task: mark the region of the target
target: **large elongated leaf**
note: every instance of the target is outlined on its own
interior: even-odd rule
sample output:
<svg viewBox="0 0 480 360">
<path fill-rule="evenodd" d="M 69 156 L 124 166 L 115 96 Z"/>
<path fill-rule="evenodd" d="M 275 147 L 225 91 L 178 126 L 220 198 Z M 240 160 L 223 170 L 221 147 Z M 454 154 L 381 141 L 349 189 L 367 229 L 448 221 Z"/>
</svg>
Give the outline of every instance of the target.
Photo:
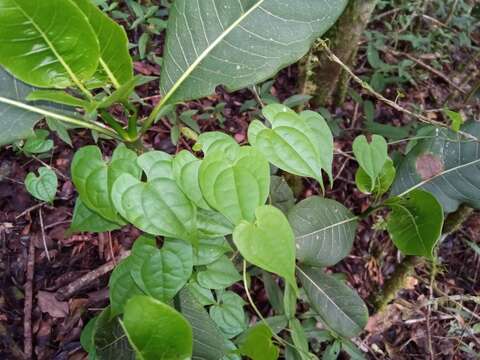
<svg viewBox="0 0 480 360">
<path fill-rule="evenodd" d="M 340 280 L 330 275 L 325 274 L 322 269 L 315 269 L 304 267 L 299 269 L 299 276 L 300 280 L 313 308 L 327 326 L 340 335 L 346 337 L 353 337 L 359 334 L 367 323 L 368 317 L 368 311 L 366 306 L 358 294 Z"/>
<path fill-rule="evenodd" d="M 454 212 L 460 204 L 464 203 L 480 210 L 480 145 L 477 141 L 473 141 L 449 130 L 432 128 L 429 134 L 424 135 L 432 137 L 421 141 L 407 154 L 399 169 L 397 177 L 392 189 L 392 194 L 397 195 L 404 193 L 412 189 L 421 187 L 434 195 L 441 204 L 446 213 Z M 461 130 L 479 138 L 480 136 L 480 123 L 472 121 L 463 126 Z"/>
<path fill-rule="evenodd" d="M 176 102 L 207 96 L 212 93 L 217 85 L 224 85 L 230 90 L 236 90 L 257 83 L 270 77 L 283 67 L 300 59 L 308 50 L 312 42 L 332 26 L 346 5 L 347 0 L 298 0 L 294 1 L 280 0 L 214 0 L 210 1 L 190 0 L 177 0 L 171 8 L 161 85 L 162 95 L 168 94 L 165 99 Z"/>
<path fill-rule="evenodd" d="M 0 63 L 19 79 L 37 87 L 64 88 L 74 84 L 79 84 L 89 79 L 97 69 L 100 51 L 97 38 L 87 19 L 78 7 L 69 0 L 0 0 Z"/>
<path fill-rule="evenodd" d="M 288 214 L 288 218 L 296 236 L 296 242 L 297 246 L 296 253 L 297 259 L 304 264 L 312 266 L 322 267 L 326 267 L 334 265 L 348 255 L 352 247 L 355 236 L 357 224 L 357 218 L 352 215 L 350 211 L 341 204 L 333 200 L 321 198 L 316 196 L 305 199 L 290 210 Z"/>
<path fill-rule="evenodd" d="M 29 136 L 33 134 L 33 127 L 43 116 L 2 102 L 0 102 L 0 146 L 11 143 L 15 141 Z M 0 97 L 4 97 L 16 101 L 25 102 L 26 96 L 35 89 L 18 80 L 9 73 L 0 67 Z"/>
<path fill-rule="evenodd" d="M 227 350 L 225 344 L 225 338 L 219 329 L 199 302 L 195 300 L 190 291 L 185 288 L 179 292 L 179 301 L 176 307 L 189 322 L 193 331 L 193 360 L 200 360 L 221 359 L 226 354 Z"/>
<path fill-rule="evenodd" d="M 128 39 L 124 29 L 93 4 L 91 0 L 73 0 L 87 17 L 98 38 L 100 45 L 100 65 L 94 80 L 100 84 L 108 80 L 117 88 L 133 79 L 133 69 L 132 60 L 128 50 Z"/>
</svg>

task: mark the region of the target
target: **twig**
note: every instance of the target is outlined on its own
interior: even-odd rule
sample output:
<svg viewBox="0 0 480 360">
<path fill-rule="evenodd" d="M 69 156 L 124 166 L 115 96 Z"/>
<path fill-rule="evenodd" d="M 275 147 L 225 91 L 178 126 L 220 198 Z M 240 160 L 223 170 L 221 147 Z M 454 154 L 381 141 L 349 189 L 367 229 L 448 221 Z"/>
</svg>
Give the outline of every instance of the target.
<svg viewBox="0 0 480 360">
<path fill-rule="evenodd" d="M 46 255 L 48 261 L 50 262 L 51 260 L 49 253 L 49 252 L 46 241 L 45 230 L 44 225 L 42 212 L 42 208 L 40 207 L 38 212 L 39 216 L 40 223 L 42 236 L 42 240 Z"/>
<path fill-rule="evenodd" d="M 361 79 L 345 64 L 332 52 L 325 41 L 319 38 L 318 43 L 324 48 L 330 60 L 336 63 L 342 67 L 352 78 L 356 82 L 363 88 L 369 92 L 379 100 L 383 102 L 398 111 L 418 119 L 422 122 L 432 125 L 445 128 L 449 128 L 446 124 L 433 120 L 423 115 L 415 113 L 399 105 L 393 101 L 386 98 L 382 95 L 374 90 L 369 84 L 365 82 Z M 463 136 L 479 142 L 479 139 L 471 134 L 460 131 L 458 133 Z"/>
<path fill-rule="evenodd" d="M 106 274 L 114 269 L 116 262 L 122 260 L 130 255 L 130 251 L 125 251 L 116 260 L 113 260 L 86 274 L 69 284 L 64 287 L 59 289 L 56 294 L 56 298 L 61 301 L 64 301 L 69 299 L 80 290 L 88 285 L 100 277 Z"/>
<path fill-rule="evenodd" d="M 47 203 L 43 202 L 38 204 L 37 204 L 29 208 L 28 208 L 21 213 L 17 216 L 16 215 L 15 220 L 17 220 L 22 217 L 34 210 L 38 209 L 36 208 L 40 208 Z"/>
<path fill-rule="evenodd" d="M 24 288 L 25 295 L 24 306 L 24 352 L 26 359 L 31 359 L 33 352 L 32 329 L 32 317 L 33 295 L 33 285 L 35 266 L 35 246 L 34 242 L 32 238 L 30 238 L 29 243 L 27 263 L 26 276 L 26 282 Z"/>
<path fill-rule="evenodd" d="M 399 52 L 392 49 L 386 49 L 385 51 L 391 52 L 393 55 L 406 57 L 417 64 L 434 74 L 440 78 L 453 87 L 458 91 L 463 94 L 466 94 L 467 92 L 444 74 L 438 70 L 434 68 L 420 60 L 416 58 L 410 54 L 403 52 Z"/>
</svg>

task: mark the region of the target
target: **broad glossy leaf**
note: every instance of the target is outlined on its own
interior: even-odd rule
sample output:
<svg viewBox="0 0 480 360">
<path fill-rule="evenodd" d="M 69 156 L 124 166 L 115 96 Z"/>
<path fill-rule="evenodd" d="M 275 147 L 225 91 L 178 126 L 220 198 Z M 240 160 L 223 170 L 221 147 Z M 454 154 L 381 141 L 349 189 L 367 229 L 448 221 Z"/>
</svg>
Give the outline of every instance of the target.
<svg viewBox="0 0 480 360">
<path fill-rule="evenodd" d="M 134 178 L 140 177 L 140 170 L 135 162 L 137 156 L 134 152 L 121 145 L 115 151 L 109 165 L 103 159 L 100 149 L 95 146 L 87 146 L 82 148 L 77 151 L 73 159 L 71 169 L 72 179 L 83 203 L 90 209 L 96 212 L 106 219 L 110 221 L 121 225 L 125 224 L 124 220 L 117 214 L 110 196 L 114 182 L 121 176 L 127 174 Z"/>
<path fill-rule="evenodd" d="M 378 135 L 373 135 L 370 144 L 364 134 L 356 138 L 352 146 L 355 157 L 360 166 L 371 179 L 372 181 L 371 191 L 373 191 L 377 178 L 381 173 L 388 158 L 388 146 L 386 140 L 382 137 Z"/>
<path fill-rule="evenodd" d="M 298 289 L 295 278 L 295 237 L 292 229 L 285 215 L 278 209 L 272 206 L 262 206 L 257 208 L 255 213 L 256 219 L 254 223 L 243 221 L 235 228 L 233 235 L 233 241 L 244 258 L 249 262 L 261 268 L 279 275 L 283 277 L 294 289 Z"/>
<path fill-rule="evenodd" d="M 161 79 L 161 93 L 171 102 L 178 102 L 207 96 L 214 92 L 216 85 L 224 85 L 230 90 L 240 89 L 267 79 L 284 67 L 300 59 L 308 50 L 312 42 L 332 26 L 345 7 L 347 1 L 341 0 L 333 2 L 322 0 L 300 0 L 288 3 L 280 0 L 200 1 L 177 0 L 170 10 L 167 40 Z"/>
<path fill-rule="evenodd" d="M 272 125 L 271 129 L 261 125 L 259 121 L 254 121 L 249 129 L 249 142 L 261 151 L 270 162 L 281 169 L 296 175 L 314 178 L 323 186 L 322 170 L 326 171 L 332 183 L 333 137 L 328 125 L 321 115 L 311 111 L 307 111 L 297 114 L 289 109 L 285 111 L 278 111 L 282 108 L 275 104 L 273 109 L 266 108 L 264 115 Z"/>
<path fill-rule="evenodd" d="M 326 267 L 331 266 L 337 263 L 350 253 L 353 243 L 358 222 L 356 217 L 346 208 L 341 204 L 333 200 L 313 196 L 302 201 L 290 210 L 288 214 L 288 219 L 294 231 L 296 238 L 296 254 L 297 258 L 300 262 L 311 266 Z"/>
<path fill-rule="evenodd" d="M 194 252 L 194 265 L 198 266 L 203 265 L 207 265 L 212 263 L 219 259 L 222 255 L 231 250 L 231 248 L 228 243 L 224 237 L 219 237 L 217 238 L 201 238 L 199 241 L 198 248 L 193 250 Z"/>
<path fill-rule="evenodd" d="M 200 285 L 205 288 L 210 289 L 223 289 L 230 286 L 241 279 L 240 275 L 230 259 L 229 260 L 226 256 L 222 256 L 216 261 L 206 266 L 206 270 L 202 271 L 197 274 L 197 280 Z"/>
<path fill-rule="evenodd" d="M 433 250 L 441 235 L 444 219 L 442 207 L 433 195 L 423 190 L 416 189 L 412 191 L 400 198 L 395 198 L 388 200 L 385 204 L 392 209 L 387 221 L 387 228 L 394 243 L 398 249 L 407 255 L 411 255 L 424 256 L 428 258 L 433 258 Z"/>
<path fill-rule="evenodd" d="M 55 198 L 55 195 L 57 191 L 58 181 L 56 173 L 51 169 L 46 167 L 42 167 L 38 169 L 38 176 L 32 172 L 28 173 L 25 179 L 25 186 L 28 192 L 33 196 L 39 200 L 52 203 Z"/>
<path fill-rule="evenodd" d="M 145 287 L 147 294 L 163 302 L 169 302 L 187 282 L 192 274 L 193 259 L 192 246 L 184 241 L 180 240 L 167 239 L 162 249 L 158 251 L 152 256 L 146 259 L 141 268 L 141 278 Z"/>
<path fill-rule="evenodd" d="M 149 297 L 143 296 L 137 296 L 130 300 L 125 308 L 125 313 L 123 319 L 123 325 L 129 339 L 138 355 L 138 359 L 151 360 L 165 359 L 180 360 L 191 359 L 193 348 L 193 340 L 192 329 L 189 323 L 182 314 L 178 312 L 173 308 L 161 302 Z"/>
<path fill-rule="evenodd" d="M 191 201 L 195 203 L 199 207 L 203 209 L 209 210 L 210 208 L 203 197 L 200 187 L 199 180 L 199 172 L 201 161 L 189 152 L 185 150 L 183 150 L 174 157 L 172 165 L 174 177 L 178 185 Z"/>
<path fill-rule="evenodd" d="M 41 115 L 10 105 L 4 103 L 0 101 L 0 146 L 11 143 L 17 140 L 25 138 L 33 134 L 33 127 L 42 117 Z M 25 102 L 26 97 L 34 88 L 18 80 L 0 66 L 0 97 L 6 98 L 20 102 Z"/>
<path fill-rule="evenodd" d="M 253 360 L 274 360 L 278 359 L 279 353 L 279 349 L 272 343 L 272 332 L 268 326 L 262 323 L 249 329 L 245 335 L 242 334 L 242 341 L 238 344 L 240 353 L 243 355 L 248 357 Z"/>
<path fill-rule="evenodd" d="M 137 164 L 142 168 L 146 175 L 149 181 L 159 178 L 164 178 L 174 180 L 172 165 L 173 159 L 171 155 L 164 152 L 158 151 L 149 151 L 139 156 L 137 160 Z"/>
<path fill-rule="evenodd" d="M 218 149 L 208 154 L 202 162 L 199 172 L 200 188 L 205 199 L 209 205 L 227 217 L 232 223 L 237 224 L 242 220 L 252 221 L 256 207 L 264 204 L 268 198 L 270 182 L 270 171 L 269 164 L 261 154 L 253 148 L 249 147 L 241 147 L 237 156 L 233 161 L 228 158 L 228 155 Z"/>
<path fill-rule="evenodd" d="M 247 325 L 245 313 L 243 309 L 245 303 L 241 297 L 235 293 L 230 291 L 228 291 L 222 294 L 220 301 L 217 305 L 213 305 L 210 309 L 210 316 L 224 334 L 229 338 L 235 337 L 246 329 Z"/>
<path fill-rule="evenodd" d="M 89 359 L 94 359 L 96 350 L 95 347 L 94 340 L 95 324 L 98 318 L 99 317 L 95 317 L 95 318 L 90 319 L 83 329 L 82 330 L 81 336 L 80 338 L 80 342 L 84 350 L 89 353 Z"/>
<path fill-rule="evenodd" d="M 137 285 L 143 292 L 147 292 L 145 283 L 144 283 L 142 275 L 142 268 L 146 261 L 157 253 L 159 250 L 157 246 L 155 237 L 148 235 L 143 235 L 136 239 L 132 248 L 131 254 L 128 259 L 129 259 L 129 266 L 130 274 L 133 279 Z"/>
<path fill-rule="evenodd" d="M 379 197 L 386 193 L 390 188 L 392 184 L 395 179 L 396 171 L 393 161 L 391 159 L 387 159 L 381 172 L 376 179 L 374 184 L 372 184 L 372 180 L 363 168 L 359 168 L 356 173 L 355 180 L 357 186 L 361 192 L 368 194 L 372 193 Z"/>
<path fill-rule="evenodd" d="M 192 326 L 194 343 L 193 352 L 193 359 L 221 359 L 226 354 L 227 350 L 224 336 L 203 307 L 195 299 L 187 288 L 184 288 L 179 294 L 179 307 L 183 316 L 185 316 Z"/>
<path fill-rule="evenodd" d="M 91 81 L 101 83 L 110 82 L 117 88 L 133 79 L 133 68 L 132 59 L 129 53 L 128 46 L 129 42 L 124 29 L 102 11 L 95 6 L 90 0 L 73 0 L 86 16 L 98 39 L 100 47 L 100 52 L 99 69 Z"/>
<path fill-rule="evenodd" d="M 173 180 L 166 178 L 156 178 L 147 182 L 142 182 L 133 176 L 128 174 L 123 174 L 115 182 L 112 189 L 112 200 L 115 208 L 121 216 L 141 230 L 149 234 L 181 239 L 196 242 L 197 237 L 196 230 L 196 209 L 192 202 L 187 198 Z"/>
<path fill-rule="evenodd" d="M 207 132 L 201 134 L 198 139 L 197 143 L 195 145 L 196 149 L 201 150 L 207 156 L 210 152 L 218 151 L 224 152 L 229 157 L 233 160 L 237 155 L 240 148 L 239 144 L 235 141 L 233 137 L 221 132 Z"/>
<path fill-rule="evenodd" d="M 431 128 L 429 132 L 421 135 L 432 137 L 420 141 L 408 154 L 399 167 L 397 177 L 392 189 L 392 195 L 398 195 L 414 188 L 421 188 L 433 194 L 441 204 L 447 214 L 455 211 L 463 203 L 480 210 L 480 144 L 448 130 Z M 480 139 L 480 123 L 471 120 L 463 126 L 461 130 Z"/>
<path fill-rule="evenodd" d="M 73 2 L 64 0 L 0 0 L 0 64 L 21 80 L 33 86 L 51 88 L 63 88 L 89 80 L 96 70 L 99 62 L 100 49 L 96 35 L 82 12 Z"/>
<path fill-rule="evenodd" d="M 234 226 L 227 218 L 218 212 L 209 210 L 199 209 L 197 215 L 197 226 L 200 238 L 215 238 L 232 234 Z"/>
<path fill-rule="evenodd" d="M 102 217 L 98 214 L 87 207 L 83 204 L 80 198 L 77 198 L 75 205 L 71 223 L 68 232 L 71 233 L 85 232 L 98 233 L 116 230 L 122 227 L 118 224 L 110 221 Z"/>
<path fill-rule="evenodd" d="M 107 307 L 98 317 L 95 323 L 94 330 L 94 342 L 96 350 L 95 353 L 95 359 L 102 360 L 120 359 L 125 360 L 136 360 L 135 353 L 130 344 L 121 326 L 119 318 L 112 315 L 110 307 Z"/>
<path fill-rule="evenodd" d="M 123 313 L 127 301 L 134 296 L 143 294 L 142 290 L 138 287 L 131 274 L 132 259 L 129 256 L 117 265 L 111 275 L 109 281 L 109 292 L 112 317 Z"/>
<path fill-rule="evenodd" d="M 306 293 L 312 307 L 322 320 L 327 327 L 340 335 L 348 338 L 356 336 L 362 331 L 366 324 L 368 319 L 368 309 L 360 297 L 349 287 L 339 279 L 331 275 L 325 274 L 322 269 L 316 269 L 303 267 L 298 270 L 300 280 Z"/>
</svg>

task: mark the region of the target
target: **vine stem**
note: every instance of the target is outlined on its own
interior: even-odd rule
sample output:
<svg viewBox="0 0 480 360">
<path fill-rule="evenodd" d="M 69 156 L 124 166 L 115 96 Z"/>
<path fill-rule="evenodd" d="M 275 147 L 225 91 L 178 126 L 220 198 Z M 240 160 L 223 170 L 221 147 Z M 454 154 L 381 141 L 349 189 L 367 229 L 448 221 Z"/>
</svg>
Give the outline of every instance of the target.
<svg viewBox="0 0 480 360">
<path fill-rule="evenodd" d="M 369 84 L 365 82 L 361 79 L 345 64 L 334 54 L 327 44 L 323 39 L 319 39 L 318 42 L 323 49 L 325 50 L 327 55 L 330 60 L 336 63 L 344 69 L 352 78 L 356 82 L 363 88 L 369 92 L 373 95 L 379 100 L 383 102 L 398 111 L 404 113 L 417 119 L 424 123 L 436 126 L 445 128 L 449 128 L 446 124 L 433 120 L 423 115 L 415 113 L 399 105 L 395 102 L 386 98 L 382 95 L 374 90 Z M 465 137 L 476 141 L 480 141 L 477 137 L 465 132 L 459 131 L 458 133 Z"/>
<path fill-rule="evenodd" d="M 61 121 L 67 123 L 75 125 L 92 130 L 94 130 L 98 132 L 106 135 L 118 140 L 123 140 L 115 131 L 101 123 L 95 121 L 89 122 L 79 119 L 56 113 L 44 109 L 29 105 L 24 103 L 0 96 L 0 102 L 35 113 Z"/>
</svg>

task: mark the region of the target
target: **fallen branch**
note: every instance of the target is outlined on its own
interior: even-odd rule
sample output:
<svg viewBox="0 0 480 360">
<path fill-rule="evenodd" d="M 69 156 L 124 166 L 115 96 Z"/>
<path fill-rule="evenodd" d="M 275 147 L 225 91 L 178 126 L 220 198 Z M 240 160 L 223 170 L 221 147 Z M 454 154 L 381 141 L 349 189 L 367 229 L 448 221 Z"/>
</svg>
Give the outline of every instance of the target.
<svg viewBox="0 0 480 360">
<path fill-rule="evenodd" d="M 33 296 L 33 284 L 35 268 L 35 245 L 32 237 L 30 237 L 29 244 L 27 261 L 26 270 L 26 282 L 24 288 L 25 295 L 24 306 L 24 353 L 26 359 L 31 359 L 33 352 L 32 329 L 32 318 Z"/>
<path fill-rule="evenodd" d="M 61 301 L 65 301 L 69 299 L 79 291 L 90 284 L 97 279 L 113 270 L 118 262 L 130 255 L 130 251 L 126 251 L 117 258 L 84 275 L 78 279 L 58 290 L 56 294 L 56 298 Z"/>
</svg>

